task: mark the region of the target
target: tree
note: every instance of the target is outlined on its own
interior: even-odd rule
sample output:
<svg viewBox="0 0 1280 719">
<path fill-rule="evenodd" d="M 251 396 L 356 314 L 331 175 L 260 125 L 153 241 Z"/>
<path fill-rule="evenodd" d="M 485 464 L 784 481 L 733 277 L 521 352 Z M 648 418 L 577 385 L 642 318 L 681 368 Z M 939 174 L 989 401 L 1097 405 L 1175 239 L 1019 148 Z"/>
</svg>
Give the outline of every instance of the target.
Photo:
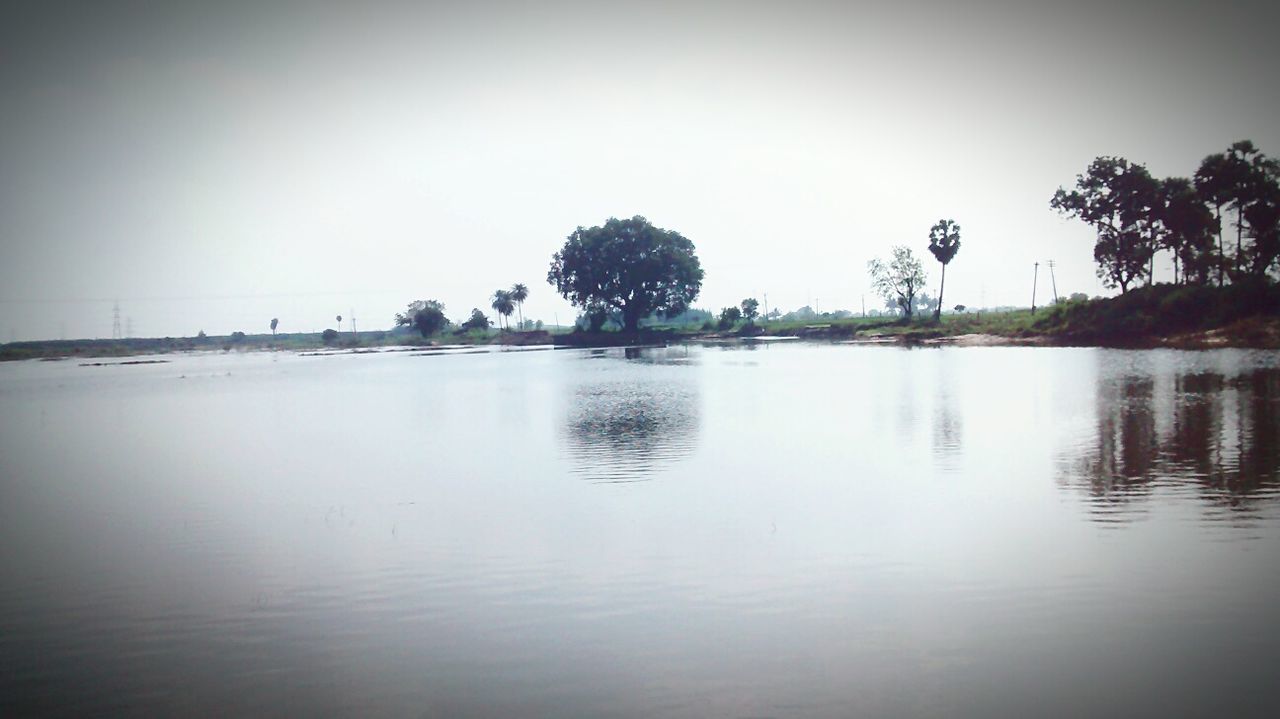
<svg viewBox="0 0 1280 719">
<path fill-rule="evenodd" d="M 721 310 L 718 327 L 722 330 L 726 330 L 732 328 L 742 317 L 742 313 L 738 307 L 726 307 Z"/>
<path fill-rule="evenodd" d="M 874 290 L 890 303 L 903 311 L 907 320 L 911 319 L 916 298 L 927 280 L 927 276 L 920 262 L 906 246 L 894 246 L 891 251 L 892 258 L 887 263 L 878 258 L 868 261 L 868 269 Z"/>
<path fill-rule="evenodd" d="M 321 338 L 324 344 L 329 345 L 334 343 L 338 337 L 338 332 L 330 328 L 323 331 L 321 335 Z"/>
<path fill-rule="evenodd" d="M 928 249 L 942 266 L 941 280 L 937 306 L 934 316 L 935 321 L 939 321 L 945 285 L 945 273 L 946 267 L 960 249 L 960 226 L 950 219 L 943 219 L 931 227 L 929 234 L 929 244 Z"/>
<path fill-rule="evenodd" d="M 1257 180 L 1256 199 L 1245 210 L 1244 217 L 1250 228 L 1252 242 L 1247 253 L 1248 264 L 1246 268 L 1250 274 L 1256 277 L 1264 277 L 1280 255 L 1280 185 L 1277 181 L 1277 164 L 1269 163 Z"/>
<path fill-rule="evenodd" d="M 408 327 L 415 325 L 415 318 L 418 313 L 429 307 L 435 307 L 443 312 L 444 306 L 438 302 L 433 300 L 416 300 L 409 303 L 404 313 L 396 313 L 394 316 L 394 322 L 397 327 L 403 326 Z"/>
<path fill-rule="evenodd" d="M 514 312 L 514 304 L 511 293 L 506 290 L 499 289 L 494 292 L 492 296 L 491 308 L 499 314 L 500 322 Z M 506 326 L 509 330 L 509 321 Z"/>
<path fill-rule="evenodd" d="M 481 310 L 477 308 L 473 308 L 470 317 L 460 325 L 463 330 L 487 330 L 491 325 L 490 320 L 485 316 Z"/>
<path fill-rule="evenodd" d="M 637 332 L 641 319 L 655 313 L 665 317 L 680 314 L 698 297 L 704 275 L 691 241 L 675 232 L 656 227 L 642 216 L 625 220 L 610 218 L 604 225 L 587 229 L 579 227 L 570 235 L 562 249 L 553 255 L 547 279 L 565 299 L 587 311 L 598 305 L 613 308 L 622 312 L 624 331 Z"/>
<path fill-rule="evenodd" d="M 338 329 L 339 333 L 341 331 L 342 317 L 339 313 L 335 318 L 338 325 Z"/>
<path fill-rule="evenodd" d="M 1248 222 L 1247 214 L 1251 206 L 1260 201 L 1264 201 L 1266 168 L 1272 163 L 1248 140 L 1234 142 L 1224 153 L 1206 156 L 1195 174 L 1196 187 L 1213 206 L 1219 221 L 1224 207 L 1230 208 L 1235 213 L 1236 239 L 1236 248 L 1230 264 L 1234 277 L 1241 275 L 1248 260 L 1243 242 L 1245 226 Z M 1218 226 L 1219 254 L 1223 259 L 1223 265 L 1227 264 L 1222 244 L 1222 227 Z M 1222 268 L 1219 272 L 1219 284 L 1222 284 Z"/>
<path fill-rule="evenodd" d="M 756 317 L 759 316 L 759 302 L 754 298 L 745 298 L 740 305 L 742 318 L 746 319 L 749 324 L 753 324 Z"/>
<path fill-rule="evenodd" d="M 523 301 L 528 298 L 528 288 L 523 284 L 515 283 L 509 292 L 511 300 L 515 302 L 519 313 L 519 327 L 524 330 L 524 320 L 522 310 Z"/>
<path fill-rule="evenodd" d="M 1173 251 L 1175 262 L 1175 282 L 1177 282 L 1179 265 L 1183 282 L 1207 283 L 1212 269 L 1218 262 L 1214 249 L 1213 238 L 1220 228 L 1219 222 L 1204 199 L 1189 179 L 1174 177 L 1163 180 L 1161 184 L 1162 203 L 1160 220 L 1165 228 L 1164 242 L 1166 247 Z"/>
<path fill-rule="evenodd" d="M 1069 192 L 1060 187 L 1050 202 L 1050 206 L 1064 215 L 1073 215 L 1094 227 L 1097 235 L 1094 252 L 1098 276 L 1106 287 L 1119 287 L 1123 295 L 1134 281 L 1144 275 L 1151 277 L 1149 265 L 1163 229 L 1158 220 L 1159 185 L 1142 166 L 1117 157 L 1097 157 L 1083 174 L 1077 176 L 1076 190 Z"/>
<path fill-rule="evenodd" d="M 422 337 L 426 338 L 440 331 L 448 325 L 448 321 L 444 313 L 444 305 L 437 301 L 431 300 L 423 303 L 421 308 L 413 315 L 413 325 L 421 333 Z"/>
<path fill-rule="evenodd" d="M 270 322 L 270 328 L 272 332 L 273 338 L 276 333 L 276 330 L 278 326 L 278 318 L 272 318 Z"/>
</svg>

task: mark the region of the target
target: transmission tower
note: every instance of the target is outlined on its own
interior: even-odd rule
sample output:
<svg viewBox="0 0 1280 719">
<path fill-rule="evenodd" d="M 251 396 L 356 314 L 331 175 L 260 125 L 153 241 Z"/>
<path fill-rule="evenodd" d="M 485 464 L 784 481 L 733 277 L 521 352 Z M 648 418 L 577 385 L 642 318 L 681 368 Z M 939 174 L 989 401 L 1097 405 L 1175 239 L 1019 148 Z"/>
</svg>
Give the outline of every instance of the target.
<svg viewBox="0 0 1280 719">
<path fill-rule="evenodd" d="M 118 300 L 114 303 L 113 310 L 112 339 L 118 340 L 122 338 L 122 331 L 119 305 Z"/>
</svg>

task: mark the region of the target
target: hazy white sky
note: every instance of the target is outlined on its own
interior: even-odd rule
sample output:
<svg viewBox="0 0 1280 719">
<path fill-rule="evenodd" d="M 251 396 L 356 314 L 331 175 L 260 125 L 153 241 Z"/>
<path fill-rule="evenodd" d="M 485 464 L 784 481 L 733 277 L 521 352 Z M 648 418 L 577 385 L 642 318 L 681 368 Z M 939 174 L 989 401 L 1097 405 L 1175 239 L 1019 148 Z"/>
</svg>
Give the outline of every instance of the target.
<svg viewBox="0 0 1280 719">
<path fill-rule="evenodd" d="M 926 250 L 928 227 L 944 216 L 962 225 L 962 249 L 948 270 L 946 304 L 1028 304 L 1033 262 L 1055 259 L 1058 291 L 1097 293 L 1090 228 L 1051 213 L 1047 200 L 1099 154 L 1121 154 L 1160 175 L 1191 175 L 1202 157 L 1245 137 L 1280 156 L 1277 3 L 1061 3 L 659 3 L 2 3 L 0 42 L 0 340 L 110 335 L 112 299 L 140 336 L 265 332 L 272 316 L 284 331 L 316 331 L 355 311 L 361 329 L 384 328 L 411 299 L 439 299 L 456 320 L 514 281 L 531 287 L 525 316 L 568 323 L 576 313 L 544 281 L 551 256 L 575 227 L 638 213 L 693 240 L 707 275 L 698 306 L 714 310 L 752 295 L 786 311 L 816 301 L 821 309 L 881 306 L 867 291 L 866 261 L 901 242 L 924 256 L 935 292 L 939 269 Z M 1049 300 L 1048 278 L 1042 274 L 1040 302 Z"/>
</svg>

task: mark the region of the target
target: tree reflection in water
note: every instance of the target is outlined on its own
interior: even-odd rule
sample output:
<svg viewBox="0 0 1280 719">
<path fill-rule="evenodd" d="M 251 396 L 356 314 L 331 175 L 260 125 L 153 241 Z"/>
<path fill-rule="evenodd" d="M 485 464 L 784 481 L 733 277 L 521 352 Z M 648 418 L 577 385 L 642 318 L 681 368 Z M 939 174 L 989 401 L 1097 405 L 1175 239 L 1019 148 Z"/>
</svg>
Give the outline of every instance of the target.
<svg viewBox="0 0 1280 719">
<path fill-rule="evenodd" d="M 1129 374 L 1098 382 L 1096 396 L 1096 437 L 1063 462 L 1060 483 L 1087 491 L 1091 513 L 1101 521 L 1130 521 L 1144 511 L 1143 503 L 1156 492 L 1193 497 L 1212 510 L 1227 509 L 1235 519 L 1246 518 L 1260 501 L 1275 501 L 1280 494 L 1280 368 L 1254 368 L 1237 375 L 1201 371 L 1168 377 Z"/>
<path fill-rule="evenodd" d="M 589 358 L 607 361 L 624 359 L 636 369 L 623 379 L 611 374 L 609 381 L 587 382 L 575 388 L 565 422 L 565 444 L 576 474 L 594 483 L 617 483 L 646 481 L 693 451 L 696 445 L 699 427 L 697 386 L 682 365 L 689 361 L 688 348 L 644 349 L 628 348 L 621 352 L 593 351 Z"/>
</svg>

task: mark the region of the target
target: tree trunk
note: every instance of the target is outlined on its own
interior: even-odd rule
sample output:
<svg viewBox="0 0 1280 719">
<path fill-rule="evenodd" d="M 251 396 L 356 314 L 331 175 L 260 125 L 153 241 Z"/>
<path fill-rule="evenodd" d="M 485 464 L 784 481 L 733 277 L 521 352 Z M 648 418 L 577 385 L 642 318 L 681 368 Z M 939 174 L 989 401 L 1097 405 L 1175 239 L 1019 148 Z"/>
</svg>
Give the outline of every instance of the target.
<svg viewBox="0 0 1280 719">
<path fill-rule="evenodd" d="M 1238 277 L 1241 271 L 1242 249 L 1243 215 L 1243 206 L 1237 200 L 1237 250 L 1235 258 L 1236 273 Z"/>
<path fill-rule="evenodd" d="M 942 270 L 939 294 L 937 307 L 935 309 L 934 318 L 935 322 L 940 322 L 940 316 L 943 305 L 943 301 L 945 285 L 945 275 L 946 263 L 942 263 Z"/>
<path fill-rule="evenodd" d="M 1221 212 L 1220 205 L 1215 205 L 1215 216 L 1218 226 L 1218 251 L 1219 255 L 1216 262 L 1218 266 L 1218 286 L 1223 287 L 1223 266 L 1225 259 L 1223 256 L 1223 238 L 1221 220 Z"/>
</svg>

